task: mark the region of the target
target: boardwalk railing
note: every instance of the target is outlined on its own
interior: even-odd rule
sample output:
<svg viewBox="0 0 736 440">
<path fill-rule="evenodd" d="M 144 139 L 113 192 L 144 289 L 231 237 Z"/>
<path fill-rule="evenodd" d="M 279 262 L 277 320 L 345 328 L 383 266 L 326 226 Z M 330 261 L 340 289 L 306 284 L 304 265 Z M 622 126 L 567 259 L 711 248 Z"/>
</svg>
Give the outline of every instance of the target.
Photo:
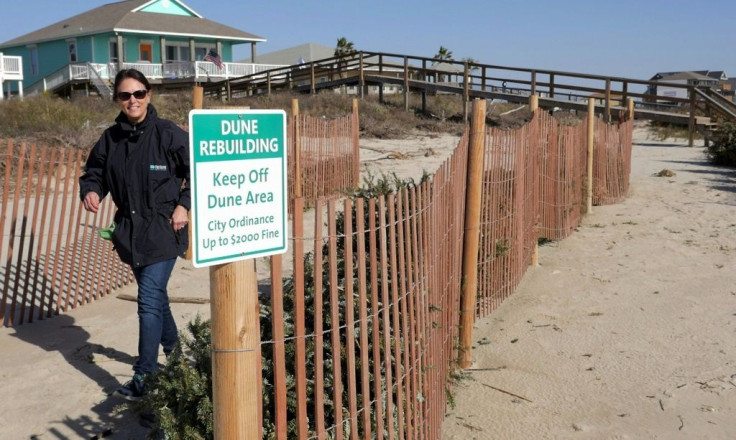
<svg viewBox="0 0 736 440">
<path fill-rule="evenodd" d="M 333 57 L 290 66 L 283 66 L 236 78 L 204 84 L 205 94 L 227 99 L 288 89 L 300 92 L 314 93 L 323 89 L 341 89 L 362 97 L 366 91 L 374 90 L 381 98 L 387 86 L 403 94 L 405 108 L 409 111 L 409 95 L 416 92 L 422 95 L 422 110 L 426 111 L 427 96 L 439 93 L 456 95 L 465 103 L 473 98 L 494 99 L 517 103 L 526 103 L 531 95 L 539 96 L 539 105 L 546 108 L 561 108 L 585 111 L 588 99 L 595 99 L 596 110 L 607 122 L 615 119 L 629 99 L 633 99 L 637 110 L 636 118 L 687 125 L 691 134 L 690 143 L 692 147 L 694 132 L 708 124 L 708 117 L 736 121 L 736 110 L 722 103 L 728 101 L 714 89 L 663 81 L 652 81 L 631 78 L 450 60 L 380 52 L 359 51 L 347 56 Z M 677 96 L 667 96 L 660 91 L 665 87 Z M 704 115 L 705 121 L 695 118 Z"/>
</svg>

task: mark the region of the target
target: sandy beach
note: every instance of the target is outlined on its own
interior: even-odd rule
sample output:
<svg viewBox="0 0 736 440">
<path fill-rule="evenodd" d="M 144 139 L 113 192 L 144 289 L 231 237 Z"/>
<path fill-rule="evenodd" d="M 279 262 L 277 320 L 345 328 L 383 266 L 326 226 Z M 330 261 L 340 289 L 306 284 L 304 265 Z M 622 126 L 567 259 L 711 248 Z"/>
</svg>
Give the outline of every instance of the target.
<svg viewBox="0 0 736 440">
<path fill-rule="evenodd" d="M 617 205 L 595 207 L 572 237 L 540 248 L 540 266 L 530 269 L 515 293 L 487 318 L 476 322 L 474 362 L 455 394 L 456 405 L 445 418 L 443 439 L 736 439 L 736 219 L 736 170 L 711 166 L 705 159 L 703 147 L 689 148 L 683 140 L 658 142 L 648 139 L 646 132 L 635 130 L 630 196 Z M 676 173 L 671 177 L 654 176 L 664 168 Z"/>
<path fill-rule="evenodd" d="M 640 125 L 635 130 L 630 197 L 616 205 L 595 207 L 572 237 L 540 247 L 539 266 L 530 268 L 516 292 L 493 313 L 475 323 L 473 365 L 454 389 L 454 407 L 450 408 L 443 426 L 443 439 L 736 439 L 736 299 L 736 170 L 709 165 L 701 143 L 690 149 L 685 140 L 654 141 Z M 111 392 L 130 377 L 137 344 L 136 304 L 119 296 L 136 296 L 136 285 L 129 285 L 103 299 L 54 318 L 14 328 L 0 328 L 1 370 L 4 397 L 0 405 L 0 439 L 87 439 L 91 438 L 142 439 L 147 431 Z M 362 172 L 396 172 L 398 176 L 419 178 L 423 169 L 432 172 L 451 152 L 458 140 L 450 135 L 419 135 L 403 140 L 361 140 Z M 209 271 L 179 260 L 168 290 L 172 297 L 209 298 Z M 209 317 L 209 305 L 175 301 L 172 308 L 181 329 L 198 314 Z M 663 168 L 675 172 L 671 177 L 656 177 Z"/>
</svg>

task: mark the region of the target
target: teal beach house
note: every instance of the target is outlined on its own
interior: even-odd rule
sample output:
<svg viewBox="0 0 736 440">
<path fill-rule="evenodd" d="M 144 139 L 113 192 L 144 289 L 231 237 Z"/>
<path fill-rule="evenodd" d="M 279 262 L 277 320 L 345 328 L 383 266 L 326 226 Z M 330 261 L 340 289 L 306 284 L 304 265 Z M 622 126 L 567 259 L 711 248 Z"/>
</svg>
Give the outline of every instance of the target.
<svg viewBox="0 0 736 440">
<path fill-rule="evenodd" d="M 22 96 L 42 92 L 52 92 L 63 95 L 96 93 L 105 97 L 112 97 L 111 81 L 120 69 L 135 68 L 143 72 L 155 87 L 187 87 L 195 84 L 243 76 L 279 66 L 250 63 L 232 63 L 234 45 L 250 44 L 251 60 L 256 60 L 256 44 L 266 42 L 264 38 L 208 19 L 179 0 L 128 0 L 107 4 L 31 32 L 0 44 L 0 54 L 9 60 L 8 65 L 20 71 L 13 76 L 0 72 L 6 94 Z"/>
</svg>

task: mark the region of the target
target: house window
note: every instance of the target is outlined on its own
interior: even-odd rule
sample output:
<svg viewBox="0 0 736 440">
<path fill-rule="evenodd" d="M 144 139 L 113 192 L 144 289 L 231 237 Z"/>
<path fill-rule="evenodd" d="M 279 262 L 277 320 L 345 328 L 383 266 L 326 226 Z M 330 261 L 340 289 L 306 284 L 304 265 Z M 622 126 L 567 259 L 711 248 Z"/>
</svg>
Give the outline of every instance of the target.
<svg viewBox="0 0 736 440">
<path fill-rule="evenodd" d="M 36 46 L 29 46 L 30 64 L 30 72 L 31 76 L 37 76 L 39 73 L 39 69 L 38 50 Z"/>
<path fill-rule="evenodd" d="M 70 40 L 72 41 L 68 41 L 68 45 L 69 59 L 70 63 L 74 63 L 78 62 L 76 41 L 74 40 Z"/>
<path fill-rule="evenodd" d="M 166 53 L 166 60 L 169 61 L 177 61 L 178 59 L 178 51 L 176 46 L 167 45 L 165 49 Z"/>
<path fill-rule="evenodd" d="M 189 47 L 185 42 L 183 45 L 171 44 L 166 44 L 166 57 L 167 61 L 173 62 L 180 61 L 190 61 L 189 52 Z"/>
<path fill-rule="evenodd" d="M 110 62 L 117 62 L 118 60 L 118 46 L 116 41 L 110 41 L 109 44 L 108 48 L 109 48 L 108 58 Z"/>
<path fill-rule="evenodd" d="M 190 48 L 188 43 L 174 43 L 166 43 L 166 58 L 167 62 L 180 62 L 199 61 L 203 61 L 210 47 L 206 45 L 195 45 L 194 54 L 194 60 L 191 59 L 190 52 Z"/>
</svg>

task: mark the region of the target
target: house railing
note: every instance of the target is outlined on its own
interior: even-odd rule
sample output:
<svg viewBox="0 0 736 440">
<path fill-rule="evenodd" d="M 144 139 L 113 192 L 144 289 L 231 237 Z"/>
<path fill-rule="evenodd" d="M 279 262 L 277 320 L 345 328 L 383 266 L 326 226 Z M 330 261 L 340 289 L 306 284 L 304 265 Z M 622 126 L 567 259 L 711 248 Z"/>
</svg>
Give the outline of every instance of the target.
<svg viewBox="0 0 736 440">
<path fill-rule="evenodd" d="M 222 80 L 250 75 L 283 66 L 279 65 L 243 63 L 223 63 L 223 68 L 218 68 L 214 63 L 205 61 L 183 62 L 178 61 L 163 64 L 143 62 L 124 62 L 121 67 L 128 69 L 132 68 L 140 71 L 150 80 L 165 82 L 169 80 L 192 80 L 196 82 L 208 82 L 214 80 Z M 72 81 L 91 81 L 98 77 L 104 80 L 112 81 L 119 70 L 117 63 L 74 63 L 63 67 L 26 88 L 28 94 L 51 91 Z"/>
<path fill-rule="evenodd" d="M 0 77 L 3 81 L 12 80 L 23 80 L 22 56 L 9 56 L 3 55 L 0 51 Z"/>
<path fill-rule="evenodd" d="M 5 89 L 5 81 L 18 81 L 18 89 L 17 87 L 18 94 L 22 99 L 23 95 L 23 89 L 22 84 L 23 76 L 22 57 L 18 56 L 6 56 L 0 51 L 0 100 L 5 99 L 4 91 Z"/>
<path fill-rule="evenodd" d="M 95 69 L 102 76 L 107 66 L 103 65 L 90 63 L 81 63 L 79 64 L 71 64 L 67 65 L 38 81 L 30 85 L 27 89 L 28 95 L 48 91 L 52 91 L 59 87 L 64 85 L 74 80 L 90 80 L 90 66 Z"/>
</svg>

